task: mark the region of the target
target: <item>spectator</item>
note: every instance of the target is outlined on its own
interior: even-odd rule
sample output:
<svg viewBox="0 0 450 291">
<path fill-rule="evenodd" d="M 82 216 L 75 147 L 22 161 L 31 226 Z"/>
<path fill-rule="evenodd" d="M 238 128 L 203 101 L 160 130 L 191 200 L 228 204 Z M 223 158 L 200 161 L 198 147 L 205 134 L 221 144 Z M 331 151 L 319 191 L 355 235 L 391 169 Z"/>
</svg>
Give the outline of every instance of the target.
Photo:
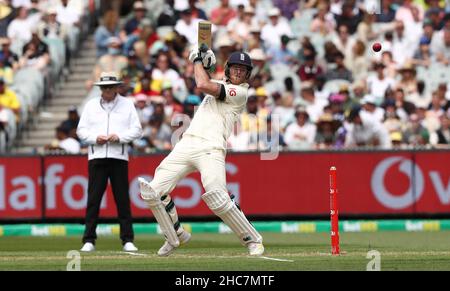
<svg viewBox="0 0 450 291">
<path fill-rule="evenodd" d="M 368 146 L 383 149 L 387 149 L 391 148 L 391 141 L 388 132 L 384 126 L 372 116 L 365 114 L 360 114 L 361 108 L 359 107 L 354 107 L 350 112 L 348 116 L 348 121 L 347 132 L 345 140 L 345 146 L 348 148 L 354 148 L 360 146 Z"/>
<path fill-rule="evenodd" d="M 375 97 L 371 95 L 366 95 L 362 100 L 362 106 L 363 108 L 360 114 L 367 114 L 373 116 L 377 121 L 382 122 L 384 121 L 385 113 L 383 109 L 377 106 L 377 102 Z"/>
<path fill-rule="evenodd" d="M 257 25 L 255 21 L 254 15 L 255 15 L 254 9 L 250 6 L 244 7 L 242 6 L 242 16 L 231 20 L 227 26 L 227 30 L 234 42 L 238 43 L 240 49 L 244 48 L 247 44 L 249 40 L 251 35 L 250 30 L 253 25 Z M 238 9 L 238 13 L 241 13 L 239 9 Z"/>
<path fill-rule="evenodd" d="M 268 11 L 268 15 L 270 19 L 270 21 L 264 25 L 261 31 L 261 37 L 264 41 L 266 48 L 267 49 L 280 47 L 281 43 L 281 35 L 285 35 L 292 38 L 292 33 L 291 29 L 289 25 L 285 20 L 285 19 L 280 17 L 280 12 L 278 8 L 273 8 Z"/>
<path fill-rule="evenodd" d="M 430 135 L 428 131 L 421 123 L 417 115 L 415 114 L 411 114 L 409 118 L 409 123 L 408 123 L 406 128 L 403 133 L 403 141 L 410 146 L 415 147 L 420 146 L 424 146 L 428 144 Z"/>
<path fill-rule="evenodd" d="M 379 35 L 384 31 L 380 29 L 375 30 L 374 25 L 373 25 L 376 19 L 376 14 L 365 12 L 363 17 L 363 21 L 359 24 L 357 28 L 356 37 L 365 44 L 367 44 L 372 41 L 373 41 L 380 36 Z"/>
<path fill-rule="evenodd" d="M 120 37 L 119 20 L 119 16 L 117 12 L 118 11 L 110 10 L 105 12 L 102 23 L 96 30 L 94 36 L 95 41 L 97 50 L 97 58 L 100 58 L 108 53 L 108 47 L 111 37 Z"/>
<path fill-rule="evenodd" d="M 317 100 L 314 94 L 314 88 L 307 84 L 301 88 L 301 90 L 300 94 L 302 99 L 301 98 L 300 104 L 305 107 L 308 114 L 308 118 L 314 123 L 318 120 L 319 116 L 322 115 L 324 107 L 328 104 L 327 100 Z"/>
<path fill-rule="evenodd" d="M 440 126 L 433 136 L 432 144 L 439 148 L 441 147 L 444 148 L 448 147 L 449 144 L 450 146 L 450 114 L 443 114 L 440 119 Z"/>
<path fill-rule="evenodd" d="M 162 89 L 161 94 L 165 101 L 165 116 L 167 116 L 169 120 L 173 120 L 172 119 L 176 114 L 184 112 L 183 111 L 183 106 L 179 100 L 173 95 L 172 84 L 167 81 L 162 84 Z"/>
<path fill-rule="evenodd" d="M 393 149 L 405 149 L 406 147 L 406 146 L 403 142 L 403 135 L 401 131 L 395 131 L 390 133 L 390 137 Z"/>
<path fill-rule="evenodd" d="M 136 42 L 141 41 L 145 42 L 147 50 L 149 49 L 159 40 L 159 36 L 152 25 L 151 21 L 145 18 L 140 21 L 140 23 L 138 27 L 132 34 L 127 36 L 126 42 L 124 44 L 124 53 L 127 54 L 132 51 L 133 51 L 133 47 Z"/>
<path fill-rule="evenodd" d="M 121 44 L 122 44 L 119 38 L 115 37 L 108 38 L 108 53 L 100 58 L 97 62 L 94 68 L 93 73 L 92 79 L 87 81 L 86 85 L 89 90 L 91 89 L 93 84 L 93 80 L 99 80 L 101 72 L 107 71 L 114 72 L 119 75 L 122 70 L 125 69 L 128 63 L 128 58 L 122 55 Z"/>
<path fill-rule="evenodd" d="M 10 113 L 11 115 L 10 109 L 6 108 L 0 103 L 0 153 L 5 153 L 7 149 L 7 147 L 9 140 L 9 119 Z M 0 101 L 1 103 L 1 98 Z"/>
<path fill-rule="evenodd" d="M 267 57 L 262 49 L 258 48 L 256 48 L 251 50 L 249 54 L 252 60 L 253 64 L 253 66 L 252 75 L 254 79 L 257 75 L 260 78 L 262 83 L 266 83 L 269 80 L 271 76 L 270 67 L 266 60 L 267 60 Z"/>
<path fill-rule="evenodd" d="M 192 16 L 192 12 L 188 9 L 181 11 L 180 16 L 181 14 L 181 17 L 177 22 L 174 28 L 177 33 L 186 37 L 190 45 L 194 45 L 197 44 L 198 32 L 198 23 L 202 20 L 199 18 L 193 18 Z"/>
<path fill-rule="evenodd" d="M 294 16 L 295 12 L 299 9 L 299 1 L 295 0 L 273 0 L 273 5 L 280 9 L 281 13 L 281 15 L 289 20 L 291 20 Z"/>
<path fill-rule="evenodd" d="M 0 78 L 0 106 L 7 108 L 13 111 L 16 116 L 16 121 L 19 121 L 20 117 L 20 112 L 21 104 L 16 94 L 10 89 L 8 87 L 5 83 L 5 80 L 2 78 Z"/>
<path fill-rule="evenodd" d="M 387 129 L 390 134 L 397 132 L 401 133 L 402 132 L 404 128 L 404 124 L 400 119 L 396 113 L 395 111 L 395 107 L 394 106 L 390 106 L 386 108 L 385 115 L 385 119 L 383 123 L 383 126 Z"/>
<path fill-rule="evenodd" d="M 385 76 L 385 70 L 386 66 L 380 62 L 374 63 L 374 68 L 376 75 L 369 76 L 367 80 L 368 92 L 377 99 L 377 103 L 380 104 L 383 100 L 386 92 L 389 88 L 393 89 L 395 85 L 395 80 L 391 78 Z"/>
<path fill-rule="evenodd" d="M 359 103 L 360 103 L 360 101 L 367 93 L 366 82 L 363 80 L 358 80 L 352 83 L 352 95 L 353 99 Z M 377 104 L 381 104 L 383 102 L 377 102 Z"/>
<path fill-rule="evenodd" d="M 315 139 L 314 141 L 317 149 L 333 149 L 337 137 L 336 132 L 340 125 L 340 121 L 333 118 L 333 115 L 329 113 L 323 113 L 319 118 L 316 124 L 317 129 Z"/>
<path fill-rule="evenodd" d="M 399 87 L 403 89 L 406 95 L 410 95 L 415 94 L 418 92 L 416 75 L 416 70 L 413 64 L 411 63 L 405 63 L 405 64 L 399 71 L 400 75 L 401 73 L 401 78 L 399 82 L 397 83 L 397 87 Z"/>
<path fill-rule="evenodd" d="M 419 42 L 423 40 L 423 41 L 428 43 L 430 45 L 433 38 L 434 33 L 434 29 L 430 20 L 429 19 L 425 19 L 423 23 L 422 32 L 423 33 L 420 39 L 419 38 Z"/>
<path fill-rule="evenodd" d="M 174 5 L 174 0 L 165 0 L 165 2 L 162 11 L 158 17 L 157 22 L 157 27 L 166 26 L 175 26 L 178 17 L 177 16 L 175 12 Z"/>
<path fill-rule="evenodd" d="M 80 119 L 77 108 L 75 106 L 71 106 L 68 111 L 68 118 L 61 123 L 60 126 L 61 127 L 69 130 L 69 136 L 77 140 L 78 140 L 77 133 L 76 135 L 76 130 L 78 126 L 79 120 Z"/>
<path fill-rule="evenodd" d="M 316 133 L 316 126 L 309 122 L 309 116 L 307 112 L 304 107 L 297 107 L 295 114 L 296 121 L 287 126 L 285 134 L 285 141 L 287 145 L 290 150 L 304 150 L 313 148 L 314 141 Z"/>
<path fill-rule="evenodd" d="M 293 66 L 297 61 L 294 52 L 291 51 L 287 46 L 288 44 L 291 39 L 286 35 L 282 35 L 281 38 L 281 46 L 277 48 L 272 47 L 272 48 L 268 50 L 268 59 L 272 65 L 277 64 L 285 64 L 283 65 Z"/>
<path fill-rule="evenodd" d="M 200 105 L 201 101 L 200 97 L 196 95 L 191 94 L 189 95 L 188 95 L 184 101 L 183 106 L 183 114 L 185 114 L 191 119 L 193 118 L 195 111 L 195 107 Z"/>
<path fill-rule="evenodd" d="M 279 117 L 281 129 L 282 128 L 286 128 L 287 125 L 291 122 L 293 118 L 295 113 L 294 102 L 294 96 L 291 94 L 286 94 L 282 95 L 278 92 L 273 92 L 272 97 L 274 100 L 274 108 L 272 112 L 272 117 L 277 116 L 278 119 Z"/>
<path fill-rule="evenodd" d="M 5 59 L 1 58 L 0 59 L 0 78 L 3 78 L 5 82 L 8 86 L 11 86 L 13 83 L 14 79 L 14 73 L 12 69 L 8 66 L 6 66 L 5 61 Z"/>
<path fill-rule="evenodd" d="M 11 41 L 9 38 L 5 37 L 0 39 L 1 50 L 0 53 L 0 59 L 4 59 L 5 66 L 9 67 L 13 69 L 13 72 L 16 72 L 19 68 L 19 57 L 13 52 L 10 50 Z"/>
<path fill-rule="evenodd" d="M 147 125 L 153 113 L 153 107 L 147 103 L 148 99 L 147 95 L 141 93 L 134 96 L 134 101 L 139 120 L 142 126 L 143 127 Z"/>
<path fill-rule="evenodd" d="M 9 24 L 13 20 L 15 16 L 15 12 L 10 2 L 11 1 L 0 1 L 0 11 L 3 11 L 0 15 L 0 37 L 6 37 Z"/>
<path fill-rule="evenodd" d="M 186 93 L 186 86 L 183 79 L 180 77 L 179 73 L 170 67 L 170 61 L 168 55 L 164 53 L 159 53 L 156 60 L 156 65 L 152 73 L 152 79 L 157 80 L 161 82 L 161 85 L 165 81 L 170 81 L 173 87 L 174 96 L 176 96 L 180 101 L 184 100 L 183 96 L 184 97 Z"/>
<path fill-rule="evenodd" d="M 315 51 L 305 49 L 303 53 L 303 62 L 300 66 L 298 72 L 299 77 L 301 81 L 312 81 L 323 74 L 323 70 L 322 67 L 316 64 L 316 55 Z"/>
<path fill-rule="evenodd" d="M 393 21 L 394 21 L 396 12 L 395 11 L 393 8 L 393 0 L 383 0 L 385 1 L 381 1 L 381 9 L 380 14 L 376 14 L 376 18 L 377 22 L 385 23 L 389 23 Z"/>
<path fill-rule="evenodd" d="M 405 31 L 405 24 L 401 21 L 396 21 L 392 44 L 392 50 L 393 58 L 399 65 L 403 65 L 406 61 L 412 57 L 414 52 L 418 45 L 418 39 L 415 39 L 413 35 Z"/>
<path fill-rule="evenodd" d="M 397 74 L 397 69 L 399 65 L 394 59 L 391 51 L 384 51 L 382 52 L 381 61 L 385 67 L 385 74 L 387 78 L 390 78 L 395 79 Z"/>
<path fill-rule="evenodd" d="M 172 133 L 171 129 L 168 125 L 164 123 L 163 117 L 158 115 L 152 115 L 149 120 L 148 125 L 144 129 L 143 133 L 143 137 L 146 141 L 148 147 L 152 150 L 161 151 L 172 150 L 171 139 Z"/>
<path fill-rule="evenodd" d="M 128 58 L 127 65 L 123 70 L 122 68 L 121 75 L 124 76 L 128 76 L 131 80 L 131 85 L 133 88 L 138 81 L 143 77 L 144 67 L 137 56 L 135 52 L 136 51 L 130 51 L 128 54 Z"/>
<path fill-rule="evenodd" d="M 247 102 L 246 107 L 246 111 L 242 113 L 240 118 L 241 122 L 241 130 L 249 132 L 252 139 L 256 140 L 259 133 L 266 130 L 266 123 L 265 123 L 268 113 L 266 110 L 259 110 L 258 105 L 258 97 L 255 95 L 250 95 Z"/>
<path fill-rule="evenodd" d="M 322 34 L 320 35 L 326 36 L 334 32 L 335 26 L 336 24 L 334 18 L 330 17 L 329 9 L 329 5 L 328 4 L 324 2 L 320 2 L 318 6 L 318 11 L 311 22 L 310 29 L 312 32 Z"/>
<path fill-rule="evenodd" d="M 349 33 L 348 27 L 345 25 L 340 25 L 338 28 L 338 32 L 337 36 L 333 36 L 332 40 L 338 50 L 344 54 L 345 58 L 349 58 L 351 55 L 352 49 L 355 43 L 356 39 L 351 35 Z"/>
<path fill-rule="evenodd" d="M 431 50 L 430 45 L 430 41 L 424 36 L 420 39 L 419 46 L 419 47 L 414 54 L 412 60 L 410 61 L 413 65 L 418 66 L 422 66 L 428 68 L 434 60 Z"/>
<path fill-rule="evenodd" d="M 396 13 L 395 18 L 397 21 L 401 21 L 405 23 L 414 21 L 414 18 L 412 10 L 417 9 L 418 11 L 419 19 L 422 20 L 424 16 L 424 12 L 422 8 L 412 3 L 414 1 L 412 0 L 403 0 L 403 4 L 397 9 Z"/>
<path fill-rule="evenodd" d="M 9 37 L 13 43 L 17 41 L 21 43 L 25 43 L 31 40 L 31 29 L 32 27 L 30 22 L 28 19 L 28 11 L 26 7 L 19 7 L 18 10 L 17 16 L 12 20 L 7 29 L 7 33 L 8 39 Z"/>
<path fill-rule="evenodd" d="M 394 92 L 394 97 L 395 105 L 397 109 L 397 113 L 403 121 L 404 119 L 405 121 L 405 116 L 409 115 L 415 112 L 415 106 L 412 102 L 406 101 L 405 92 L 402 87 L 397 87 Z"/>
<path fill-rule="evenodd" d="M 56 38 L 61 40 L 66 41 L 67 35 L 67 27 L 63 25 L 57 21 L 57 12 L 55 8 L 49 8 L 46 12 L 46 16 L 43 20 L 39 22 L 38 27 L 38 35 L 40 39 L 51 38 Z"/>
<path fill-rule="evenodd" d="M 196 2 L 197 4 L 197 0 L 188 0 L 189 6 L 189 10 L 190 8 L 192 16 L 195 20 L 195 18 L 206 20 L 208 20 L 208 18 L 204 10 L 201 9 L 197 7 Z"/>
<path fill-rule="evenodd" d="M 237 13 L 229 4 L 229 0 L 220 0 L 220 6 L 212 10 L 210 15 L 210 19 L 213 24 L 226 27 L 227 26 L 229 21 L 234 18 L 236 17 Z"/>
<path fill-rule="evenodd" d="M 433 54 L 438 62 L 444 65 L 449 65 L 450 63 L 450 29 L 444 29 L 441 33 L 435 34 L 431 43 L 431 50 Z"/>
<path fill-rule="evenodd" d="M 340 80 L 345 80 L 349 82 L 353 82 L 353 78 L 352 73 L 351 71 L 347 69 L 344 63 L 344 56 L 341 52 L 337 52 L 334 58 L 335 64 L 336 62 L 336 67 L 326 72 L 326 77 L 327 81 L 339 79 Z"/>
<path fill-rule="evenodd" d="M 59 126 L 56 130 L 56 140 L 50 144 L 45 146 L 44 149 L 50 153 L 54 153 L 63 154 L 63 153 L 70 154 L 80 154 L 80 144 L 77 140 L 70 136 L 70 129 L 63 126 Z"/>
<path fill-rule="evenodd" d="M 127 35 L 131 35 L 139 26 L 141 22 L 145 17 L 147 10 L 142 1 L 137 1 L 133 3 L 133 8 L 134 16 L 125 23 L 124 30 L 126 34 Z"/>
<path fill-rule="evenodd" d="M 60 24 L 66 25 L 70 28 L 79 27 L 80 25 L 80 19 L 81 15 L 79 13 L 73 6 L 69 5 L 69 0 L 60 0 L 61 4 L 60 5 L 56 7 L 57 13 L 57 20 Z"/>
<path fill-rule="evenodd" d="M 368 73 L 369 65 L 367 61 L 366 54 L 366 47 L 363 41 L 359 40 L 356 40 L 353 46 L 350 54 L 345 60 L 345 64 L 348 69 L 352 72 L 352 76 L 356 76 L 360 79 L 365 79 Z"/>
<path fill-rule="evenodd" d="M 50 63 L 50 56 L 49 52 L 48 45 L 40 39 L 37 33 L 37 29 L 33 29 L 31 41 L 24 45 L 23 49 L 23 53 L 21 58 L 19 61 L 19 67 L 23 68 L 26 67 L 32 67 L 38 70 L 42 73 L 46 75 L 48 67 Z"/>
<path fill-rule="evenodd" d="M 353 35 L 356 32 L 358 24 L 362 21 L 363 15 L 360 9 L 358 8 L 354 9 L 354 2 L 356 1 L 350 1 L 346 0 L 343 4 L 342 7 L 342 11 L 340 15 L 335 15 L 336 23 L 337 23 L 337 27 L 345 26 L 348 28 L 348 32 Z"/>
<path fill-rule="evenodd" d="M 254 24 L 250 27 L 249 31 L 250 33 L 247 46 L 248 46 L 248 50 L 250 51 L 254 49 L 261 49 L 265 50 L 266 46 L 264 43 L 264 41 L 261 37 L 261 29 L 259 25 L 258 24 Z"/>
</svg>

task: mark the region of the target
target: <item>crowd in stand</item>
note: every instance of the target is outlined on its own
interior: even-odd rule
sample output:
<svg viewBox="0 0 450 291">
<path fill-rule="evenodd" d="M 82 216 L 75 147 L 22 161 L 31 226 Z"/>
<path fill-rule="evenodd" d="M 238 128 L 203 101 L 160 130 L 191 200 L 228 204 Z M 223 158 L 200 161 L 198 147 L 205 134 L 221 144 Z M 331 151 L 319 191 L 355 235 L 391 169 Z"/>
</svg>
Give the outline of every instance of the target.
<svg viewBox="0 0 450 291">
<path fill-rule="evenodd" d="M 98 96 L 93 85 L 102 71 L 114 71 L 121 75 L 124 82 L 119 93 L 134 100 L 144 131 L 144 136 L 133 144 L 133 151 L 145 153 L 170 150 L 178 133 L 184 130 L 204 96 L 196 89 L 192 64 L 187 61 L 188 52 L 197 42 L 197 23 L 205 19 L 213 23 L 213 48 L 218 62 L 210 76 L 216 80 L 224 77 L 224 64 L 231 51 L 238 50 L 249 52 L 254 65 L 250 85 L 247 108 L 228 141 L 230 151 L 268 150 L 276 147 L 281 150 L 350 149 L 363 147 L 387 149 L 420 148 L 449 148 L 450 139 L 450 4 L 443 0 L 311 0 L 307 1 L 287 0 L 154 0 L 144 2 L 135 1 L 130 15 L 120 15 L 120 11 L 109 10 L 104 13 L 95 33 L 98 61 L 86 85 L 90 96 Z M 383 44 L 381 52 L 374 52 L 371 45 L 376 42 Z"/>
<path fill-rule="evenodd" d="M 0 147 L 0 153 L 10 151 L 14 144 L 15 139 L 32 121 L 39 107 L 52 97 L 52 92 L 57 84 L 64 69 L 68 69 L 68 63 L 72 54 L 77 50 L 81 34 L 87 33 L 86 22 L 89 0 L 2 0 L 0 4 Z"/>
</svg>

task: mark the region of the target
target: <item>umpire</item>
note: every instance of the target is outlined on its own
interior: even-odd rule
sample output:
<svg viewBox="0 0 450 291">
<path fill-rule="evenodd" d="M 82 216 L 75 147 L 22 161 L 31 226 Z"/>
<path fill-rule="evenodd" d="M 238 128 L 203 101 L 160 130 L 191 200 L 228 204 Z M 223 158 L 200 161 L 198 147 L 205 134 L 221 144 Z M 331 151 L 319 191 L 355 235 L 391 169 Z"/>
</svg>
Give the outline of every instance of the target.
<svg viewBox="0 0 450 291">
<path fill-rule="evenodd" d="M 133 140 L 141 137 L 142 133 L 141 125 L 136 111 L 133 102 L 117 93 L 118 88 L 121 82 L 116 74 L 103 72 L 99 81 L 93 84 L 100 87 L 101 97 L 91 99 L 85 106 L 81 116 L 77 130 L 77 134 L 81 141 L 89 145 L 88 166 L 89 183 L 88 188 L 88 198 L 85 222 L 85 229 L 81 251 L 90 252 L 95 250 L 96 230 L 102 197 L 106 189 L 109 177 L 120 221 L 120 237 L 122 241 L 124 251 L 138 251 L 133 242 L 134 236 L 129 196 L 128 167 L 128 144 Z"/>
</svg>

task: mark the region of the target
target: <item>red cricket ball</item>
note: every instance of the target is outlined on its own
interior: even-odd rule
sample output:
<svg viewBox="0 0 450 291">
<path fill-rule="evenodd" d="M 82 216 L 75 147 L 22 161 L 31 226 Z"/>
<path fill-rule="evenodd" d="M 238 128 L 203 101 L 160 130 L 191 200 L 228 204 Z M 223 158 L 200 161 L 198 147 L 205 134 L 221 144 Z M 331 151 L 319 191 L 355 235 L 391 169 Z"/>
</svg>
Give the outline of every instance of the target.
<svg viewBox="0 0 450 291">
<path fill-rule="evenodd" d="M 378 52 L 380 51 L 382 47 L 380 43 L 376 42 L 377 43 L 374 43 L 372 47 L 373 51 Z"/>
</svg>

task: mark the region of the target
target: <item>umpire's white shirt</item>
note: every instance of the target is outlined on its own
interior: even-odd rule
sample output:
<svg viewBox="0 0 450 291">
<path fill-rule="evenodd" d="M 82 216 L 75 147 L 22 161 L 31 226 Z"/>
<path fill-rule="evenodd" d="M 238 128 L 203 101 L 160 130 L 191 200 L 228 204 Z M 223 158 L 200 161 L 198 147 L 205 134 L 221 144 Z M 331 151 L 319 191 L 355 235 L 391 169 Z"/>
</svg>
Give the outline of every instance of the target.
<svg viewBox="0 0 450 291">
<path fill-rule="evenodd" d="M 111 158 L 124 160 L 128 160 L 128 143 L 142 136 L 142 128 L 134 105 L 132 101 L 118 94 L 112 102 L 106 103 L 100 97 L 90 100 L 85 106 L 81 116 L 77 130 L 77 134 L 80 140 L 89 144 L 89 160 L 104 158 Z M 119 136 L 119 143 L 107 143 L 103 145 L 96 144 L 96 140 L 99 135 L 108 135 L 115 134 Z"/>
<path fill-rule="evenodd" d="M 240 115 L 246 107 L 247 97 L 247 93 L 249 85 L 245 83 L 238 85 L 234 85 L 223 81 L 211 80 L 214 82 L 225 85 L 225 100 L 221 101 L 210 95 L 206 95 L 194 116 L 194 117 L 184 135 L 189 135 L 199 137 L 208 141 L 208 146 L 210 146 L 226 150 L 226 142 L 232 131 L 234 123 L 238 121 Z"/>
</svg>

